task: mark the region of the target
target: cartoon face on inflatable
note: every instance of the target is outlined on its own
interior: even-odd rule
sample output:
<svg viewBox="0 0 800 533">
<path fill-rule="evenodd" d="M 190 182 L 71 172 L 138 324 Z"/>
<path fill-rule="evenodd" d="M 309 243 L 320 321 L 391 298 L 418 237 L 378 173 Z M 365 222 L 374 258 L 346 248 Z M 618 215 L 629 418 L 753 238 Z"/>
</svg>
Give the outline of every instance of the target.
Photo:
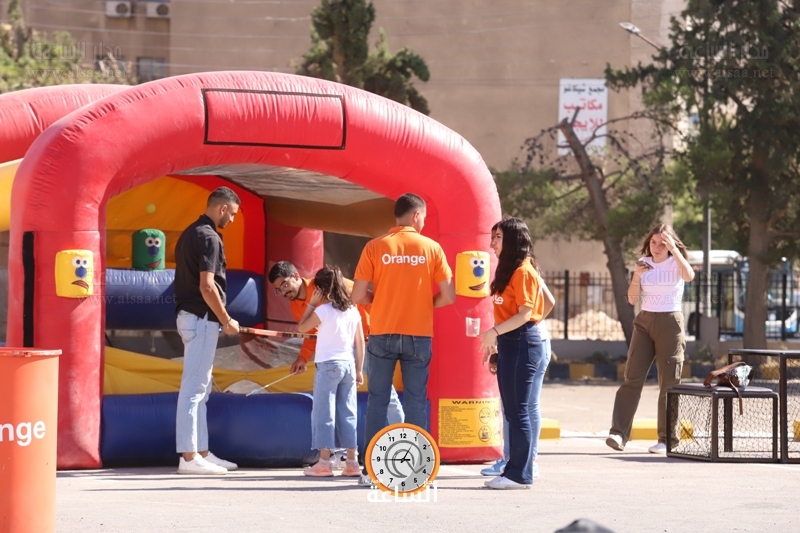
<svg viewBox="0 0 800 533">
<path fill-rule="evenodd" d="M 166 243 L 165 234 L 161 231 L 157 229 L 142 229 L 133 233 L 132 238 L 132 268 L 136 270 L 161 270 L 165 269 L 165 257 Z"/>
<path fill-rule="evenodd" d="M 485 252 L 475 251 L 459 252 L 456 257 L 455 290 L 457 295 L 478 298 L 482 298 L 489 295 L 489 271 L 490 261 L 489 254 Z"/>
<path fill-rule="evenodd" d="M 69 298 L 84 298 L 93 294 L 93 253 L 88 250 L 66 250 L 57 252 L 55 264 L 56 292 L 57 296 Z"/>
</svg>

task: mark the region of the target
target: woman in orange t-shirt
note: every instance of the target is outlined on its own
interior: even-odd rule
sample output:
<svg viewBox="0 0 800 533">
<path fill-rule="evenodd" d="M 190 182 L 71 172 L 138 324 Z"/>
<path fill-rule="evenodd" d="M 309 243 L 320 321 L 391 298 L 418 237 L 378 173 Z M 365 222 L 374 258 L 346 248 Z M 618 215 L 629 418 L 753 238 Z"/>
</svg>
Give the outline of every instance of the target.
<svg viewBox="0 0 800 533">
<path fill-rule="evenodd" d="M 494 326 L 481 334 L 481 347 L 484 351 L 484 365 L 496 346 L 498 354 L 497 367 L 497 377 L 504 413 L 509 426 L 509 459 L 502 474 L 486 482 L 486 486 L 493 489 L 529 489 L 533 482 L 531 449 L 534 439 L 528 407 L 532 386 L 537 368 L 545 362 L 544 350 L 537 324 L 542 318 L 544 310 L 544 300 L 539 276 L 537 272 L 530 233 L 524 222 L 516 218 L 506 218 L 492 228 L 491 247 L 498 258 L 498 264 L 491 287 L 491 295 L 494 305 Z"/>
</svg>

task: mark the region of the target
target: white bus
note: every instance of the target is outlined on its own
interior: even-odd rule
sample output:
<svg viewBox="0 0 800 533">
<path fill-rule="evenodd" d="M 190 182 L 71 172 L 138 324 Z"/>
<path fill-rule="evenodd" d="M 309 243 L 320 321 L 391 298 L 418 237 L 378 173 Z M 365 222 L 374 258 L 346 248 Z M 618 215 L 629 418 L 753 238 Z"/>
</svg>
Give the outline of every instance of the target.
<svg viewBox="0 0 800 533">
<path fill-rule="evenodd" d="M 747 260 L 736 251 L 728 250 L 710 250 L 711 276 L 709 280 L 711 287 L 711 307 L 713 316 L 720 316 L 720 334 L 742 335 L 744 327 L 745 292 L 749 267 Z M 798 328 L 796 295 L 797 291 L 797 282 L 793 274 L 791 262 L 783 260 L 779 267 L 770 271 L 767 296 L 768 314 L 766 325 L 767 338 L 780 338 L 785 304 L 785 328 L 787 337 L 797 336 Z M 696 272 L 695 281 L 685 286 L 683 310 L 687 319 L 687 333 L 695 336 L 697 329 L 697 298 L 703 299 L 702 288 L 698 293 L 698 285 L 701 281 L 700 273 L 702 269 L 703 259 L 703 251 L 688 251 L 688 260 Z M 786 273 L 786 300 L 782 303 L 783 277 Z"/>
</svg>

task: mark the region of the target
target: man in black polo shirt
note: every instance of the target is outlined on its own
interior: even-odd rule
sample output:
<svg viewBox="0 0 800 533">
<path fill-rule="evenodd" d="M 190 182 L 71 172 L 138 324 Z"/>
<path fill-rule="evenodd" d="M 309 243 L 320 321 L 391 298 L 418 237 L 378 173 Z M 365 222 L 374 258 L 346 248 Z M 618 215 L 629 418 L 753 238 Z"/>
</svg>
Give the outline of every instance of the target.
<svg viewBox="0 0 800 533">
<path fill-rule="evenodd" d="M 176 426 L 177 452 L 181 454 L 178 474 L 224 474 L 237 468 L 237 464 L 218 458 L 209 451 L 206 412 L 206 403 L 211 390 L 212 372 L 220 325 L 226 334 L 239 333 L 239 324 L 226 312 L 226 263 L 222 239 L 215 229 L 223 228 L 233 220 L 241 203 L 237 194 L 228 187 L 220 187 L 210 194 L 205 213 L 182 233 L 176 244 L 175 252 L 176 264 L 175 285 L 177 328 L 184 344 L 184 365 L 177 407 Z"/>
</svg>

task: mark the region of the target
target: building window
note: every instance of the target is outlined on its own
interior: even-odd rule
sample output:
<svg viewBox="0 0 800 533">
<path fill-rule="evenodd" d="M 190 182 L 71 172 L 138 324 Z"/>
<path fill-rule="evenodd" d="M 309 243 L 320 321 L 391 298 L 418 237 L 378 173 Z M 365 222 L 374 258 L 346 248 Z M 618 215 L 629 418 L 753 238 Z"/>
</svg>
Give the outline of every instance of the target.
<svg viewBox="0 0 800 533">
<path fill-rule="evenodd" d="M 138 83 L 142 83 L 164 78 L 166 77 L 166 61 L 164 58 L 144 57 L 138 57 L 136 71 Z"/>
<path fill-rule="evenodd" d="M 121 75 L 122 77 L 126 76 L 127 64 L 123 55 L 116 57 L 109 53 L 109 54 L 103 56 L 99 55 L 95 55 L 94 68 L 95 70 L 100 72 L 107 73 L 112 76 Z"/>
</svg>

